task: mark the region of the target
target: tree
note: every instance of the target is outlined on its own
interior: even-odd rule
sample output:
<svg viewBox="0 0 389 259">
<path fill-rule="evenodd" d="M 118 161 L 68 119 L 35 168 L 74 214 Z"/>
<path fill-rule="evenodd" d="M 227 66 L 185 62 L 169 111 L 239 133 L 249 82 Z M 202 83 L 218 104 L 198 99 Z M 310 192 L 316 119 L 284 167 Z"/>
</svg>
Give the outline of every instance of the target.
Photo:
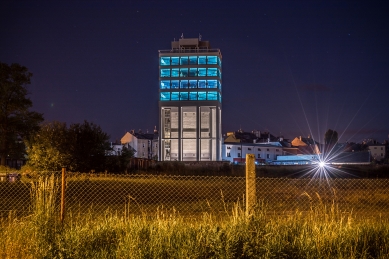
<svg viewBox="0 0 389 259">
<path fill-rule="evenodd" d="M 71 171 L 87 172 L 92 170 L 101 171 L 105 170 L 106 152 L 109 148 L 109 136 L 103 132 L 101 128 L 95 124 L 84 121 L 84 124 L 71 124 L 68 129 L 65 123 L 58 122 L 54 122 L 43 124 L 40 131 L 30 138 L 27 142 L 28 165 L 32 166 L 39 170 L 59 170 L 64 167 Z"/>
<path fill-rule="evenodd" d="M 65 123 L 57 122 L 44 123 L 38 132 L 25 141 L 27 148 L 28 160 L 27 165 L 31 166 L 39 170 L 59 170 L 63 167 L 67 167 L 72 162 L 71 145 L 67 128 Z"/>
<path fill-rule="evenodd" d="M 71 140 L 71 150 L 73 159 L 70 165 L 72 168 L 83 172 L 93 170 L 104 171 L 106 151 L 110 149 L 109 137 L 98 125 L 84 121 L 84 124 L 71 124 L 68 130 L 70 135 L 68 136 Z"/>
<path fill-rule="evenodd" d="M 337 143 L 338 141 L 338 133 L 335 131 L 331 129 L 328 129 L 326 133 L 325 134 L 324 138 L 326 146 L 327 145 L 333 145 Z"/>
<path fill-rule="evenodd" d="M 9 65 L 0 62 L 0 149 L 1 165 L 5 165 L 7 156 L 8 157 L 19 159 L 23 157 L 25 153 L 24 144 L 22 140 L 28 137 L 39 129 L 39 125 L 43 120 L 43 115 L 29 110 L 32 106 L 32 101 L 27 96 L 28 93 L 26 85 L 30 84 L 30 79 L 32 75 L 27 68 L 18 64 L 13 64 Z"/>
</svg>

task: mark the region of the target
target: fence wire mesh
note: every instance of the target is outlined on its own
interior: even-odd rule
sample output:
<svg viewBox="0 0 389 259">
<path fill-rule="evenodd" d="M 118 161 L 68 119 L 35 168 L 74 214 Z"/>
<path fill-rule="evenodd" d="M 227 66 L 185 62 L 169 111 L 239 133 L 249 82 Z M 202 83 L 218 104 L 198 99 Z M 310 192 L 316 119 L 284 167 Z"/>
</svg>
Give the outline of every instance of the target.
<svg viewBox="0 0 389 259">
<path fill-rule="evenodd" d="M 123 215 L 155 214 L 159 210 L 173 210 L 182 215 L 189 216 L 198 216 L 206 212 L 223 215 L 229 215 L 234 207 L 238 202 L 243 209 L 246 192 L 246 179 L 242 177 L 210 176 L 171 176 L 149 175 L 115 175 L 103 174 L 99 175 L 67 173 L 65 184 L 65 202 L 66 214 L 80 215 L 88 213 L 101 214 L 108 210 Z M 389 179 L 300 179 L 278 178 L 256 178 L 256 199 L 264 203 L 268 213 L 283 214 L 309 210 L 314 203 L 329 206 L 335 204 L 340 211 L 356 215 L 389 217 Z M 42 181 L 37 177 L 26 177 L 11 179 L 8 177 L 0 179 L 0 214 L 2 218 L 11 214 L 22 217 L 31 214 L 34 208 L 34 194 L 37 181 Z M 61 193 L 61 172 L 51 172 L 55 179 L 56 190 L 42 190 L 50 191 L 55 195 L 56 209 L 60 211 Z"/>
</svg>

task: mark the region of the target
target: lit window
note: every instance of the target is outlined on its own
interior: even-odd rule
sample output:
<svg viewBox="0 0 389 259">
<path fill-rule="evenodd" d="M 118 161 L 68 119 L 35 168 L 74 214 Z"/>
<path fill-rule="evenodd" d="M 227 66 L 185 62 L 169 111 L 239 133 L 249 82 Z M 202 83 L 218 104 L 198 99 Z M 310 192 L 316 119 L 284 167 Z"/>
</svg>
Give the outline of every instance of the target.
<svg viewBox="0 0 389 259">
<path fill-rule="evenodd" d="M 173 68 L 171 71 L 171 77 L 179 77 L 179 69 L 177 68 Z"/>
<path fill-rule="evenodd" d="M 188 80 L 181 80 L 180 84 L 180 88 L 185 89 L 189 87 L 189 83 Z"/>
<path fill-rule="evenodd" d="M 163 101 L 169 101 L 170 99 L 170 92 L 161 92 L 160 95 L 160 100 Z"/>
<path fill-rule="evenodd" d="M 206 80 L 199 80 L 198 83 L 198 88 L 206 88 Z"/>
<path fill-rule="evenodd" d="M 179 65 L 179 57 L 171 57 L 171 65 Z"/>
<path fill-rule="evenodd" d="M 197 63 L 197 56 L 190 56 L 189 59 L 189 64 L 192 65 L 196 65 Z"/>
<path fill-rule="evenodd" d="M 180 65 L 187 65 L 188 63 L 188 57 L 181 57 L 180 60 Z"/>
<path fill-rule="evenodd" d="M 216 68 L 208 68 L 207 72 L 207 76 L 213 76 L 211 77 L 218 76 L 218 69 Z"/>
<path fill-rule="evenodd" d="M 208 92 L 207 100 L 217 100 L 217 92 Z"/>
<path fill-rule="evenodd" d="M 181 68 L 180 71 L 180 77 L 188 77 L 188 68 Z"/>
<path fill-rule="evenodd" d="M 171 83 L 171 88 L 174 89 L 178 89 L 179 87 L 179 81 L 177 80 L 172 80 Z"/>
<path fill-rule="evenodd" d="M 190 68 L 189 71 L 189 76 L 192 77 L 196 77 L 198 75 L 197 70 L 197 68 Z"/>
<path fill-rule="evenodd" d="M 197 92 L 189 92 L 189 100 L 197 100 Z"/>
<path fill-rule="evenodd" d="M 199 56 L 198 59 L 198 64 L 201 65 L 206 64 L 206 56 Z"/>
<path fill-rule="evenodd" d="M 162 69 L 160 70 L 161 76 L 162 77 L 170 77 L 170 69 Z"/>
<path fill-rule="evenodd" d="M 170 57 L 161 57 L 160 60 L 160 65 L 164 66 L 165 65 L 170 65 Z"/>
<path fill-rule="evenodd" d="M 180 100 L 188 100 L 188 92 L 180 92 Z"/>
<path fill-rule="evenodd" d="M 197 88 L 197 80 L 189 80 L 189 88 Z"/>
<path fill-rule="evenodd" d="M 207 60 L 207 64 L 217 64 L 218 61 L 217 56 L 208 56 Z"/>
<path fill-rule="evenodd" d="M 205 77 L 207 74 L 207 69 L 205 68 L 198 68 L 198 76 L 200 76 Z"/>
<path fill-rule="evenodd" d="M 172 102 L 174 100 L 179 100 L 179 92 L 172 92 L 171 94 L 171 98 Z"/>
<path fill-rule="evenodd" d="M 206 100 L 206 92 L 198 92 L 198 100 Z"/>
<path fill-rule="evenodd" d="M 168 80 L 164 80 L 160 81 L 160 89 L 170 89 L 170 81 Z"/>
<path fill-rule="evenodd" d="M 217 88 L 218 82 L 217 80 L 207 80 L 208 84 L 208 88 Z"/>
</svg>

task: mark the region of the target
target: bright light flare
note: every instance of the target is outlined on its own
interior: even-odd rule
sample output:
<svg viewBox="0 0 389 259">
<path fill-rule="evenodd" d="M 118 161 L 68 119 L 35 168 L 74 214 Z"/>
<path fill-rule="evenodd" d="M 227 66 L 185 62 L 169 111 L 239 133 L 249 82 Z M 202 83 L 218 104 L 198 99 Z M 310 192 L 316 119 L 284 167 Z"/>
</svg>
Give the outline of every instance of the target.
<svg viewBox="0 0 389 259">
<path fill-rule="evenodd" d="M 320 163 L 319 161 L 319 167 L 323 168 L 323 166 L 324 168 L 326 164 L 324 163 L 326 162 L 321 161 Z"/>
</svg>

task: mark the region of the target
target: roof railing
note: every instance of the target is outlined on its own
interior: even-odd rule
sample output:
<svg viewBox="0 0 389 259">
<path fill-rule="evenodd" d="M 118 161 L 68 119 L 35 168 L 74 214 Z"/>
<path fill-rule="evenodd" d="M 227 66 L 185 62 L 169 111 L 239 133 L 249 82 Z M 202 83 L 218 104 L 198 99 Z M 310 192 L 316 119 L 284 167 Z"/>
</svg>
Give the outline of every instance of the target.
<svg viewBox="0 0 389 259">
<path fill-rule="evenodd" d="M 183 48 L 181 49 L 177 49 L 163 50 L 159 50 L 159 53 L 203 53 L 216 52 L 220 53 L 220 49 L 200 49 L 202 48 L 194 49 L 187 49 Z"/>
</svg>

